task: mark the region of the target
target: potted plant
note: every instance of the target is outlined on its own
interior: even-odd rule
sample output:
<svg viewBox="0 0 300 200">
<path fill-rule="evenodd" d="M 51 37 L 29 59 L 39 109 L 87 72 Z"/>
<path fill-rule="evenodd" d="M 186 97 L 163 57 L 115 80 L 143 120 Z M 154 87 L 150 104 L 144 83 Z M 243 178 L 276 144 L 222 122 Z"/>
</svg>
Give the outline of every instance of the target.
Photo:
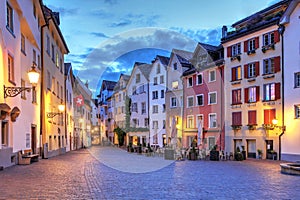
<svg viewBox="0 0 300 200">
<path fill-rule="evenodd" d="M 217 161 L 219 161 L 219 151 L 217 150 L 218 146 L 216 145 L 214 145 L 210 152 L 210 160 Z"/>
<path fill-rule="evenodd" d="M 262 150 L 261 149 L 257 149 L 258 157 L 258 159 L 262 159 Z"/>
<path fill-rule="evenodd" d="M 239 146 L 238 148 L 237 146 L 236 151 L 234 156 L 236 161 L 242 161 L 243 159 L 243 154 L 241 152 Z"/>
</svg>

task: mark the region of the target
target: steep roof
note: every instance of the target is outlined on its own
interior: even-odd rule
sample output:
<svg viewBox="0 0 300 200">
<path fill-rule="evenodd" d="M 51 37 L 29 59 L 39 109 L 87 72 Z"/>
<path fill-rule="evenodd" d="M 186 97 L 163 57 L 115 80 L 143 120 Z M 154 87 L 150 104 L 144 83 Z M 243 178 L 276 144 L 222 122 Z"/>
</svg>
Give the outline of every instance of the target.
<svg viewBox="0 0 300 200">
<path fill-rule="evenodd" d="M 149 80 L 149 77 L 152 66 L 151 64 L 143 64 L 141 65 L 136 66 L 140 69 L 140 70 L 147 80 Z"/>
<path fill-rule="evenodd" d="M 164 66 L 167 66 L 169 62 L 170 58 L 168 57 L 163 56 L 159 55 L 157 55 L 156 58 L 159 59 Z"/>
<path fill-rule="evenodd" d="M 64 63 L 64 69 L 65 73 L 64 73 L 66 76 L 69 72 L 70 68 L 72 68 L 72 67 L 71 63 Z"/>
<path fill-rule="evenodd" d="M 210 45 L 211 44 L 201 43 L 199 42 L 198 44 L 200 45 L 208 51 L 216 51 L 220 48 L 218 46 Z"/>
<path fill-rule="evenodd" d="M 107 80 L 103 80 L 102 83 L 102 88 L 100 89 L 105 88 L 108 90 L 111 90 L 112 91 L 117 83 L 118 82 Z"/>
</svg>

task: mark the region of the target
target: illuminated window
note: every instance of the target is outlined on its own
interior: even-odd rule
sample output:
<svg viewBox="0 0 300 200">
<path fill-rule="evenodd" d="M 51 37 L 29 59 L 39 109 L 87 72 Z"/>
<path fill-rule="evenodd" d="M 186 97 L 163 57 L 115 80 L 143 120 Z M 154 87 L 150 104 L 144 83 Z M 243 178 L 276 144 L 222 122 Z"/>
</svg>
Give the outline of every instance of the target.
<svg viewBox="0 0 300 200">
<path fill-rule="evenodd" d="M 13 83 L 15 82 L 14 71 L 14 60 L 12 56 L 8 54 L 8 77 L 9 81 Z"/>
<path fill-rule="evenodd" d="M 194 116 L 192 115 L 188 115 L 187 118 L 187 128 L 194 128 Z"/>
<path fill-rule="evenodd" d="M 232 68 L 231 73 L 232 71 L 231 75 L 232 77 L 232 81 L 234 81 L 241 80 L 242 78 L 241 66 L 236 67 Z"/>
<path fill-rule="evenodd" d="M 300 105 L 296 105 L 294 106 L 295 112 L 295 118 L 298 119 L 300 118 Z"/>
<path fill-rule="evenodd" d="M 6 26 L 8 30 L 12 33 L 14 32 L 13 17 L 13 10 L 11 6 L 7 3 L 7 21 Z"/>
<path fill-rule="evenodd" d="M 179 85 L 178 81 L 173 81 L 172 84 L 172 89 L 178 89 L 178 83 Z"/>
</svg>

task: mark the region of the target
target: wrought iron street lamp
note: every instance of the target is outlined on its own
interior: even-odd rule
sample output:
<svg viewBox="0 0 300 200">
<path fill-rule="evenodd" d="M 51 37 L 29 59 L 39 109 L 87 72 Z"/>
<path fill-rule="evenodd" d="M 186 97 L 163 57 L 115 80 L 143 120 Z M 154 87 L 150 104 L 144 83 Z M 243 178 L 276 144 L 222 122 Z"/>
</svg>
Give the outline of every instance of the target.
<svg viewBox="0 0 300 200">
<path fill-rule="evenodd" d="M 39 80 L 39 75 L 40 75 L 36 70 L 36 65 L 37 64 L 33 63 L 31 69 L 28 73 L 29 81 L 32 85 L 32 87 L 6 87 L 4 84 L 4 98 L 10 97 L 14 97 L 21 93 L 21 92 L 26 91 L 30 92 L 30 90 L 32 90 L 38 82 Z"/>
<path fill-rule="evenodd" d="M 278 121 L 275 117 L 272 121 L 272 126 L 273 124 L 274 128 L 278 128 L 284 131 L 285 131 L 286 127 L 284 126 L 278 126 L 277 123 L 278 125 Z"/>
<path fill-rule="evenodd" d="M 59 112 L 48 112 L 47 114 L 47 118 L 52 118 L 56 116 L 56 115 L 60 115 L 64 112 L 65 106 L 63 104 L 59 104 L 58 107 Z"/>
</svg>

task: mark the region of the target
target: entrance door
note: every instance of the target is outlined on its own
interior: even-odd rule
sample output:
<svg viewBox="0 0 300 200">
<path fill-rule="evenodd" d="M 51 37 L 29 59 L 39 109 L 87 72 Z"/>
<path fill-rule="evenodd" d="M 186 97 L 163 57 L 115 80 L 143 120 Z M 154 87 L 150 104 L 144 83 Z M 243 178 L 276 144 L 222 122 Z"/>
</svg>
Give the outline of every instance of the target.
<svg viewBox="0 0 300 200">
<path fill-rule="evenodd" d="M 247 146 L 248 158 L 256 158 L 256 141 L 254 140 L 247 140 Z"/>
<path fill-rule="evenodd" d="M 31 149 L 33 153 L 34 154 L 38 153 L 35 151 L 37 151 L 36 144 L 37 144 L 36 137 L 36 125 L 31 125 Z"/>
</svg>

